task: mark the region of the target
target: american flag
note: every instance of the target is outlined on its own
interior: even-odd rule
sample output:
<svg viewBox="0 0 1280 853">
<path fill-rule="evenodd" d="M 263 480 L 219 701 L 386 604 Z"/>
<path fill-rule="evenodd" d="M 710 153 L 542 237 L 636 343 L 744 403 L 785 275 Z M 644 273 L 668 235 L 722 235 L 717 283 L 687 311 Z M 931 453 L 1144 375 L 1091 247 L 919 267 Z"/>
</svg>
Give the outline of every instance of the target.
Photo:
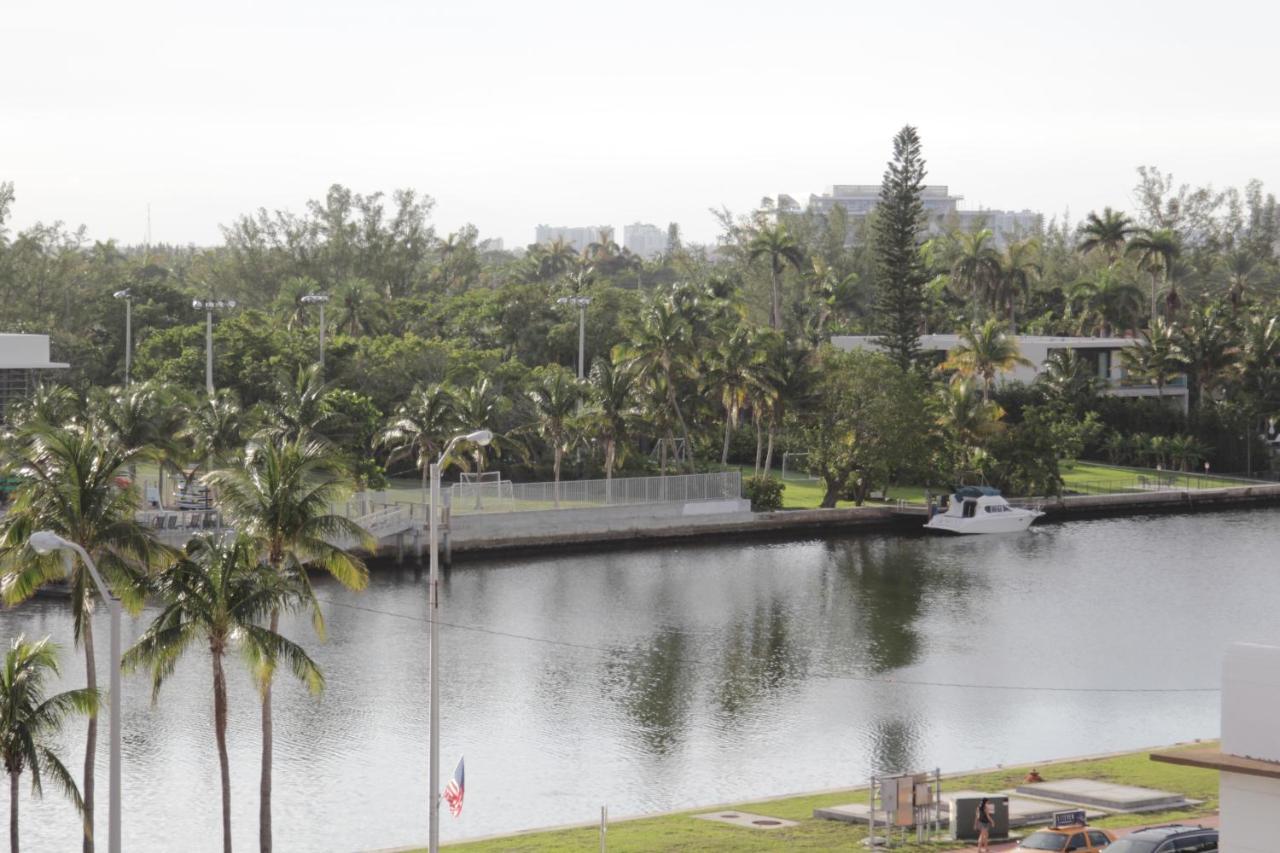
<svg viewBox="0 0 1280 853">
<path fill-rule="evenodd" d="M 450 812 L 455 818 L 461 814 L 465 789 L 464 778 L 465 774 L 464 767 L 464 758 L 460 758 L 459 762 L 451 779 L 446 786 L 443 796 L 449 807 Z"/>
</svg>

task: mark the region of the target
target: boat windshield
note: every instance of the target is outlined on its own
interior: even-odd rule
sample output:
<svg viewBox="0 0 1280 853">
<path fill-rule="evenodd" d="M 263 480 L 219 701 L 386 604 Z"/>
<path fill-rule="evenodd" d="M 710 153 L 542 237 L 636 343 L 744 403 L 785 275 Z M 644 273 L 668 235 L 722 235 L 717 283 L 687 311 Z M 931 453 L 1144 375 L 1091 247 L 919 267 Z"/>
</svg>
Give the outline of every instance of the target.
<svg viewBox="0 0 1280 853">
<path fill-rule="evenodd" d="M 999 490 L 988 486 L 960 486 L 955 491 L 955 495 L 960 498 L 997 497 L 1001 494 Z"/>
</svg>

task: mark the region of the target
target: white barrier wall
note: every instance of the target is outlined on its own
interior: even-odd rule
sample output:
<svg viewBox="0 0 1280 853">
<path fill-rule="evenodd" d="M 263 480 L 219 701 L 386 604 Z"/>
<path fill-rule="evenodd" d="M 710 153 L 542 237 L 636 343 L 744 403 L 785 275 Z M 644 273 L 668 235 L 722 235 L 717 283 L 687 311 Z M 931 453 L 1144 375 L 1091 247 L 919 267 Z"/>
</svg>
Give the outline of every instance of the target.
<svg viewBox="0 0 1280 853">
<path fill-rule="evenodd" d="M 1277 762 L 1280 771 L 1280 647 L 1240 643 L 1230 646 L 1223 666 L 1221 753 L 1268 762 Z M 1220 774 L 1221 849 L 1238 853 L 1273 853 L 1277 848 L 1275 818 L 1280 812 L 1280 779 L 1232 772 L 1224 769 Z"/>
</svg>

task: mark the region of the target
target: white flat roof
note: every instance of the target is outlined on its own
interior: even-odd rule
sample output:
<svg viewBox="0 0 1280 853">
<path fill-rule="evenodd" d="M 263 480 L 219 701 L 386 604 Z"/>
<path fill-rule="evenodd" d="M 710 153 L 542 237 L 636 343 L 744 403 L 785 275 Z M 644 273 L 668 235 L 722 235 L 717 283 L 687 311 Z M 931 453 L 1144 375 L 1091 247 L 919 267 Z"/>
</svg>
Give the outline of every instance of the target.
<svg viewBox="0 0 1280 853">
<path fill-rule="evenodd" d="M 68 369 L 70 364 L 50 362 L 49 335 L 0 333 L 0 369 Z"/>
<path fill-rule="evenodd" d="M 1076 349 L 1098 348 L 1103 349 L 1116 349 L 1133 345 L 1137 339 L 1122 337 L 1097 337 L 1014 335 L 1013 338 L 1020 346 L 1025 344 Z M 923 349 L 933 349 L 950 350 L 961 342 L 960 334 L 929 334 L 920 336 L 920 344 Z M 831 342 L 838 346 L 855 346 L 869 344 L 877 340 L 877 336 L 844 336 L 832 336 Z"/>
</svg>

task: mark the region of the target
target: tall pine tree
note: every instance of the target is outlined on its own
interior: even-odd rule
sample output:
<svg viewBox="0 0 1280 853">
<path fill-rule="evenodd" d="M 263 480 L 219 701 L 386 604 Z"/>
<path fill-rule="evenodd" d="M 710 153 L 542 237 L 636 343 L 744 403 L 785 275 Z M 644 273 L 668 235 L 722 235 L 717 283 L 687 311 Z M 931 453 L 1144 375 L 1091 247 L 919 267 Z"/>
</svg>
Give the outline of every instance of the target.
<svg viewBox="0 0 1280 853">
<path fill-rule="evenodd" d="M 919 354 L 919 336 L 924 330 L 924 288 L 928 278 L 918 247 L 926 215 L 921 197 L 926 172 L 916 128 L 907 125 L 895 136 L 893 158 L 884 174 L 879 204 L 875 208 L 873 226 L 873 244 L 877 270 L 879 342 L 890 358 L 904 370 L 911 369 Z"/>
</svg>

